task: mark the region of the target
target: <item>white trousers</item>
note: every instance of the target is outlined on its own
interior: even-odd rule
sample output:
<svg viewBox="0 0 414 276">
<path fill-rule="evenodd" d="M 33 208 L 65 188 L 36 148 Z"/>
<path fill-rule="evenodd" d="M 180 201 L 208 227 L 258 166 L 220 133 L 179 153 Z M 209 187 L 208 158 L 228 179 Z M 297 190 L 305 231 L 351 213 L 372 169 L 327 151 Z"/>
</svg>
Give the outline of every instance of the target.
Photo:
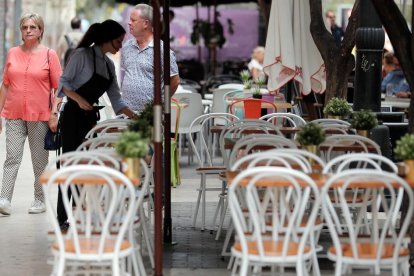
<svg viewBox="0 0 414 276">
<path fill-rule="evenodd" d="M 44 149 L 44 140 L 48 127 L 48 123 L 45 121 L 34 121 L 12 120 L 6 119 L 6 158 L 3 169 L 3 177 L 0 198 L 7 199 L 11 202 L 17 175 L 22 160 L 25 140 L 28 137 L 34 174 L 35 178 L 34 185 L 34 198 L 43 202 L 44 202 L 44 196 L 42 188 L 39 182 L 39 178 L 48 163 L 49 152 Z"/>
</svg>

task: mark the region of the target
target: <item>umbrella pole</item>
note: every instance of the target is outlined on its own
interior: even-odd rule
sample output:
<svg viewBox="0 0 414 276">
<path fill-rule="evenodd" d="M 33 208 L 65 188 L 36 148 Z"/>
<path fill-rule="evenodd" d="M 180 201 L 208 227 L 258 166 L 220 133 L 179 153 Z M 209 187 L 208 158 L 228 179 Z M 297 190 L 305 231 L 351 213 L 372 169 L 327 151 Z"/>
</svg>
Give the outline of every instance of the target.
<svg viewBox="0 0 414 276">
<path fill-rule="evenodd" d="M 170 79 L 170 46 L 169 7 L 169 0 L 165 0 L 163 8 L 164 35 L 163 40 L 163 52 L 164 66 L 163 68 L 164 84 L 164 150 L 165 163 L 164 168 L 164 194 L 165 198 L 164 211 L 164 244 L 172 244 L 172 230 L 171 207 L 171 149 L 171 134 L 170 130 L 171 122 L 171 102 Z"/>
<path fill-rule="evenodd" d="M 154 249 L 155 268 L 154 275 L 161 276 L 163 269 L 163 254 L 162 231 L 162 184 L 162 137 L 161 130 L 162 118 L 161 91 L 161 70 L 160 47 L 160 36 L 161 32 L 160 25 L 160 8 L 158 0 L 154 0 L 152 3 L 153 10 L 154 46 L 154 107 L 153 105 L 154 113 L 154 136 L 153 141 L 155 154 L 154 155 L 155 160 L 154 175 L 155 188 L 154 233 Z"/>
</svg>

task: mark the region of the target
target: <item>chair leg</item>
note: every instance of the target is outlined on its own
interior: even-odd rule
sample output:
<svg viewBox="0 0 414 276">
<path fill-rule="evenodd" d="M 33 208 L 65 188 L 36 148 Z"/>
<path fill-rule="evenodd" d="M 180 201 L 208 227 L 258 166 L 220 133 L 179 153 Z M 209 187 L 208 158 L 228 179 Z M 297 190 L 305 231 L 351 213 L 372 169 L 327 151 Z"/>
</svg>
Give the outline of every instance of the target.
<svg viewBox="0 0 414 276">
<path fill-rule="evenodd" d="M 151 243 L 150 233 L 147 222 L 145 216 L 145 215 L 141 208 L 140 211 L 140 215 L 141 225 L 141 229 L 142 229 L 146 245 L 152 268 L 156 267 L 155 266 L 155 262 L 154 259 L 152 241 Z"/>
<path fill-rule="evenodd" d="M 205 178 L 205 174 L 201 174 L 201 178 L 200 183 L 198 196 L 196 206 L 193 217 L 193 222 L 192 224 L 194 228 L 196 223 L 199 207 L 201 199 L 201 196 L 203 192 L 203 179 Z"/>
<path fill-rule="evenodd" d="M 203 191 L 202 196 L 202 223 L 201 230 L 204 231 L 205 229 L 206 210 L 206 176 L 204 176 L 202 186 Z"/>
<path fill-rule="evenodd" d="M 221 256 L 227 256 L 230 254 L 227 251 L 228 243 L 229 245 L 230 241 L 234 228 L 232 221 L 231 219 L 229 225 L 229 226 L 227 230 L 226 236 L 224 241 L 222 249 Z"/>
</svg>

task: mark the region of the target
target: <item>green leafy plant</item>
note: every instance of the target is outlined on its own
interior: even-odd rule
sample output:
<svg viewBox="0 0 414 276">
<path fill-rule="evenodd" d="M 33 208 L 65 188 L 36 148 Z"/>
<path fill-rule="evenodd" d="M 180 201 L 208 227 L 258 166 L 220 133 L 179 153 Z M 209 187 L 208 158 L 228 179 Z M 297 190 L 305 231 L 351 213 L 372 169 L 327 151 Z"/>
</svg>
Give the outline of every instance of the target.
<svg viewBox="0 0 414 276">
<path fill-rule="evenodd" d="M 333 97 L 326 105 L 324 109 L 324 113 L 333 116 L 345 116 L 352 112 L 352 109 L 346 100 L 347 99 L 336 98 L 338 97 Z"/>
<path fill-rule="evenodd" d="M 243 82 L 244 88 L 245 89 L 251 89 L 252 85 L 250 78 L 250 74 L 248 70 L 243 70 L 240 72 L 240 76 Z"/>
<path fill-rule="evenodd" d="M 396 146 L 394 150 L 395 157 L 401 160 L 414 160 L 414 135 L 412 134 L 406 134 L 400 138 L 396 143 Z"/>
<path fill-rule="evenodd" d="M 254 94 L 261 94 L 260 91 L 261 87 L 264 86 L 264 85 L 266 81 L 264 77 L 258 77 L 255 81 L 256 85 L 256 88 Z"/>
<path fill-rule="evenodd" d="M 322 128 L 318 125 L 314 123 L 309 123 L 304 126 L 301 129 L 297 134 L 297 140 L 300 144 L 305 146 L 312 145 L 318 145 L 325 141 L 325 134 Z"/>
<path fill-rule="evenodd" d="M 137 119 L 135 119 L 129 124 L 128 129 L 128 130 L 136 132 L 140 132 L 142 136 L 147 138 L 151 137 L 152 133 L 153 121 L 153 100 L 145 105 L 143 111 L 139 114 Z"/>
<path fill-rule="evenodd" d="M 369 110 L 363 110 L 359 111 L 353 112 L 351 121 L 351 126 L 356 129 L 359 130 L 370 130 L 378 125 L 378 121 L 375 114 Z"/>
<path fill-rule="evenodd" d="M 139 158 L 144 157 L 148 154 L 149 146 L 149 139 L 142 136 L 141 132 L 124 131 L 121 135 L 119 140 L 115 145 L 116 152 L 120 155 L 124 157 L 135 158 Z"/>
</svg>

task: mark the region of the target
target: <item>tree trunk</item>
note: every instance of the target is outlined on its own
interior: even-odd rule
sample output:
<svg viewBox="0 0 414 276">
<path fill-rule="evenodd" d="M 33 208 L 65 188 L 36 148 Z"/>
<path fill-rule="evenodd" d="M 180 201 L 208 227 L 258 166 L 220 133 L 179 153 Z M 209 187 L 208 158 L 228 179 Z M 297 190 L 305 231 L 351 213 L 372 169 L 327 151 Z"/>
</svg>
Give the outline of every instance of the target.
<svg viewBox="0 0 414 276">
<path fill-rule="evenodd" d="M 352 54 L 352 50 L 355 45 L 355 35 L 358 24 L 359 0 L 356 0 L 351 14 L 345 34 L 340 47 L 336 46 L 334 39 L 331 33 L 326 29 L 324 19 L 322 13 L 322 7 L 321 0 L 309 0 L 310 4 L 311 22 L 310 31 L 317 47 L 320 52 L 325 64 L 326 76 L 327 80 L 325 96 L 325 102 L 327 102 L 333 97 L 347 98 L 347 87 L 348 77 L 350 73 L 354 68 L 355 64 L 355 59 Z"/>
<path fill-rule="evenodd" d="M 372 2 L 386 30 L 394 49 L 395 54 L 399 61 L 412 92 L 413 92 L 414 82 L 414 45 L 412 41 L 414 38 L 408 27 L 405 19 L 401 13 L 398 7 L 393 1 L 385 0 L 376 0 Z M 414 134 L 414 94 L 411 97 L 408 116 L 409 122 L 409 132 Z"/>
</svg>

